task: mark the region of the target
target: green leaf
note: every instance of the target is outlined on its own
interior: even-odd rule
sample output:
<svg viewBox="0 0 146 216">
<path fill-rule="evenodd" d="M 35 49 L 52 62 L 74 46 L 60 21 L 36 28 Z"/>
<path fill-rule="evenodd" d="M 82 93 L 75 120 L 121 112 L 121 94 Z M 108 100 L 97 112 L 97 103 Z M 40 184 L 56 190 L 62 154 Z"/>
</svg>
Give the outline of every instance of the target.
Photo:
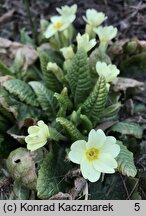
<svg viewBox="0 0 146 216">
<path fill-rule="evenodd" d="M 12 73 L 10 69 L 4 64 L 0 61 L 0 76 L 11 75 L 12 75 Z"/>
<path fill-rule="evenodd" d="M 67 74 L 67 78 L 69 85 L 71 89 L 72 94 L 74 98 L 74 101 L 76 105 L 77 106 L 83 102 L 84 102 L 87 97 L 89 94 L 92 87 L 91 84 L 91 80 L 89 70 L 89 66 L 87 58 L 87 54 L 84 49 L 81 49 L 77 51 L 76 55 L 74 55 L 70 69 Z"/>
<path fill-rule="evenodd" d="M 16 73 L 19 78 L 20 78 L 20 77 L 22 74 L 23 69 L 25 61 L 25 59 L 24 54 L 23 54 L 21 49 L 18 49 L 17 53 L 16 53 L 14 61 L 11 67 L 11 70 L 15 75 Z"/>
<path fill-rule="evenodd" d="M 33 91 L 29 85 L 23 81 L 18 79 L 11 79 L 13 80 L 9 80 L 5 82 L 4 83 L 3 85 L 7 91 L 18 98 L 19 98 L 20 101 L 24 102 L 29 105 L 36 106 L 38 106 L 38 100 L 37 102 L 36 97 Z"/>
<path fill-rule="evenodd" d="M 55 170 L 54 169 L 55 162 L 54 157 L 56 156 L 52 153 L 54 152 L 49 152 L 47 156 L 45 158 L 42 164 L 38 174 L 37 185 L 37 194 L 39 198 L 43 199 L 47 199 L 53 195 L 59 192 L 59 189 L 57 180 L 54 175 Z"/>
<path fill-rule="evenodd" d="M 29 83 L 34 91 L 37 97 L 37 99 L 42 109 L 43 110 L 44 110 L 49 117 L 50 119 L 54 119 L 56 115 L 56 102 L 54 98 L 54 92 L 53 92 L 45 87 L 42 83 L 35 81 L 31 81 L 33 82 L 29 82 Z"/>
<path fill-rule="evenodd" d="M 65 150 L 59 146 L 55 144 L 53 147 L 53 149 L 48 153 L 44 159 L 44 160 L 38 173 L 37 186 L 37 194 L 40 199 L 48 199 L 52 196 L 61 191 L 65 189 L 64 188 L 68 184 L 63 181 L 64 176 L 68 170 L 70 166 L 71 165 L 64 161 L 65 155 Z"/>
<path fill-rule="evenodd" d="M 58 117 L 56 120 L 56 122 L 60 124 L 68 135 L 71 137 L 72 141 L 80 140 L 85 139 L 85 138 L 75 126 L 73 123 L 65 118 L 61 117 Z"/>
<path fill-rule="evenodd" d="M 0 132 L 6 132 L 8 129 L 10 125 L 9 126 L 9 121 L 6 119 L 0 114 Z"/>
<path fill-rule="evenodd" d="M 51 139 L 57 141 L 66 139 L 61 133 L 54 128 L 49 127 L 49 139 Z"/>
<path fill-rule="evenodd" d="M 131 177 L 135 177 L 137 173 L 137 170 L 134 163 L 133 153 L 128 150 L 126 146 L 125 147 L 121 141 L 117 141 L 117 143 L 120 147 L 120 152 L 118 156 L 116 158 L 117 164 L 118 162 L 118 171 L 124 175 L 131 176 Z"/>
<path fill-rule="evenodd" d="M 25 44 L 30 45 L 34 48 L 36 47 L 31 37 L 29 37 L 29 36 L 26 32 L 24 28 L 22 30 L 21 28 L 20 35 L 20 39 L 21 43 Z"/>
<path fill-rule="evenodd" d="M 141 198 L 138 192 L 138 187 L 137 182 L 138 184 L 138 179 L 134 178 L 124 178 L 122 179 L 119 173 L 117 173 L 110 175 L 106 174 L 102 180 L 101 179 L 98 181 L 94 183 L 89 182 L 88 185 L 89 195 L 89 199 L 92 200 L 121 200 L 134 199 L 136 200 L 141 199 Z M 123 183 L 124 180 L 124 185 Z M 126 191 L 125 189 L 126 186 Z"/>
<path fill-rule="evenodd" d="M 85 131 L 86 129 L 88 133 L 92 128 L 93 130 L 93 125 L 89 118 L 85 115 L 82 115 L 81 113 L 80 118 L 80 122 L 82 123 L 80 123 L 83 127 Z"/>
<path fill-rule="evenodd" d="M 81 112 L 81 107 L 79 107 L 79 108 L 76 112 L 74 109 L 69 118 L 69 120 L 77 127 L 80 123 L 81 118 L 80 120 Z"/>
<path fill-rule="evenodd" d="M 48 62 L 53 62 L 55 61 L 51 61 L 51 56 L 48 55 L 47 52 L 40 48 L 38 48 L 38 52 L 40 60 L 41 68 L 42 72 L 44 76 L 44 82 L 47 88 L 55 92 L 60 92 L 61 88 L 62 90 L 62 86 L 61 84 L 56 77 L 52 72 L 47 70 L 47 66 Z"/>
<path fill-rule="evenodd" d="M 111 175 L 107 175 L 107 173 L 104 177 L 104 182 L 102 179 L 102 181 L 100 180 L 94 183 L 89 182 L 88 187 L 89 192 L 88 193 L 90 194 L 89 197 L 90 200 L 121 200 L 126 199 L 126 191 L 125 193 L 123 182 L 121 180 L 120 175 L 116 173 L 116 174 Z"/>
<path fill-rule="evenodd" d="M 57 100 L 58 101 L 59 109 L 58 114 L 57 112 L 57 117 L 64 117 L 66 116 L 66 112 L 67 110 L 71 110 L 71 109 L 73 105 L 71 101 L 68 96 L 67 88 L 65 87 L 59 95 L 59 93 L 55 93 L 54 96 Z"/>
<path fill-rule="evenodd" d="M 83 102 L 82 109 L 82 113 L 88 116 L 88 118 L 92 121 L 96 121 L 100 114 L 104 109 L 107 97 L 107 91 L 106 82 L 104 78 L 105 77 L 99 77 L 99 78 L 94 88 L 84 103 Z"/>
<path fill-rule="evenodd" d="M 143 128 L 138 124 L 137 123 L 125 122 L 120 122 L 118 123 L 113 126 L 112 126 L 111 130 L 117 132 L 118 132 L 124 135 L 131 135 L 137 138 L 137 139 L 141 139 L 142 137 L 143 132 Z"/>
<path fill-rule="evenodd" d="M 120 102 L 118 102 L 118 103 L 110 105 L 111 106 L 106 107 L 106 113 L 105 110 L 100 114 L 100 118 L 111 118 L 116 116 L 121 106 L 122 106 Z"/>
<path fill-rule="evenodd" d="M 14 117 L 15 119 L 17 115 L 17 111 L 16 109 L 13 105 L 11 98 L 9 94 L 5 89 L 0 87 L 0 112 L 4 117 L 10 121 L 10 122 L 14 120 Z"/>
<path fill-rule="evenodd" d="M 9 199 L 12 200 L 28 200 L 30 195 L 30 190 L 24 187 L 19 183 L 18 182 L 14 182 L 13 190 L 11 194 Z"/>
<path fill-rule="evenodd" d="M 1 106 L 7 111 L 12 114 L 17 121 L 22 121 L 27 118 L 32 118 L 37 120 L 42 119 L 47 116 L 44 114 L 46 113 L 42 113 L 42 111 L 36 107 L 31 106 L 21 102 L 21 101 L 16 100 L 13 95 L 11 95 L 3 88 L 1 88 L 0 91 L 0 106 Z M 11 122 L 10 119 L 9 122 Z M 7 120 L 7 117 L 6 118 Z"/>
<path fill-rule="evenodd" d="M 11 122 L 14 120 L 14 117 L 10 111 L 11 110 L 6 109 L 5 105 L 4 107 L 3 104 L 2 97 L 0 100 L 0 115 L 1 115 L 5 118 Z"/>
<path fill-rule="evenodd" d="M 13 100 L 13 104 L 15 108 L 17 111 L 17 119 L 18 121 L 22 121 L 26 119 L 27 118 L 31 118 L 37 120 L 41 119 L 45 117 L 46 117 L 46 113 L 42 113 L 42 110 L 41 110 L 37 108 L 26 104 L 18 101 L 14 99 Z"/>
</svg>

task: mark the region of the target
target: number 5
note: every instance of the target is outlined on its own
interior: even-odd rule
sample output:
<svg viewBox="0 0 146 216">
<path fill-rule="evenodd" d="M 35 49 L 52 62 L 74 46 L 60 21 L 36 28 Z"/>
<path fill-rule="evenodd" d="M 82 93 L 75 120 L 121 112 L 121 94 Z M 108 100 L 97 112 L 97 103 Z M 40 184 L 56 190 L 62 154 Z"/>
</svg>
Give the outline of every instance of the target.
<svg viewBox="0 0 146 216">
<path fill-rule="evenodd" d="M 140 203 L 135 203 L 134 211 L 135 209 L 135 211 L 139 211 L 140 209 Z"/>
</svg>

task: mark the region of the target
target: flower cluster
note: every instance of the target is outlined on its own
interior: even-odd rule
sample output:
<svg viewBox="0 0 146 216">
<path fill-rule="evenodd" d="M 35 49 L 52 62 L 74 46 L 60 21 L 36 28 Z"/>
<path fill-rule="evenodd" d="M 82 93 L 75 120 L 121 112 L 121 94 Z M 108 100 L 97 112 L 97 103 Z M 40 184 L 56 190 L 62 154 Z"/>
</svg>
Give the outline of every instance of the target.
<svg viewBox="0 0 146 216">
<path fill-rule="evenodd" d="M 51 22 L 48 27 L 44 34 L 46 38 L 49 38 L 56 34 L 59 31 L 63 31 L 69 27 L 71 23 L 76 19 L 75 14 L 77 10 L 77 5 L 74 5 L 70 7 L 68 6 L 64 6 L 60 9 L 61 8 L 57 8 L 57 10 L 60 15 L 61 16 L 55 16 L 50 19 L 51 21 Z"/>
<path fill-rule="evenodd" d="M 93 48 L 96 44 L 96 40 L 95 39 L 89 40 L 89 36 L 86 32 L 84 35 L 81 35 L 79 32 L 76 38 L 77 39 L 77 43 L 78 49 L 82 48 L 86 50 L 84 51 L 88 51 L 87 52 Z"/>
<path fill-rule="evenodd" d="M 100 62 L 99 60 L 96 64 L 96 70 L 99 76 L 104 76 L 105 79 L 107 83 L 108 83 L 114 80 L 120 72 L 119 69 L 117 69 L 116 65 L 109 64 L 108 66 L 105 62 Z"/>
</svg>

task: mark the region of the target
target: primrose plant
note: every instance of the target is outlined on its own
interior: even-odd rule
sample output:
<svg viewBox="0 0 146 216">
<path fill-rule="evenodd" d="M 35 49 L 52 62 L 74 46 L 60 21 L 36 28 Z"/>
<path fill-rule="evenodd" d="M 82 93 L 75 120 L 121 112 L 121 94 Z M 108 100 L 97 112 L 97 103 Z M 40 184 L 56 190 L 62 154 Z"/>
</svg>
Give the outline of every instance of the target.
<svg viewBox="0 0 146 216">
<path fill-rule="evenodd" d="M 41 199 L 47 199 L 61 191 L 64 192 L 69 191 L 70 187 L 66 181 L 65 175 L 76 168 L 80 168 L 80 175 L 88 182 L 101 182 L 100 178 L 101 174 L 113 174 L 119 172 L 128 176 L 134 177 L 137 171 L 133 159 L 133 154 L 119 141 L 115 137 L 110 135 L 106 136 L 104 131 L 100 128 L 100 124 L 111 119 L 118 119 L 118 111 L 121 105 L 117 100 L 111 99 L 112 91 L 111 82 L 116 79 L 120 72 L 116 65 L 111 64 L 111 60 L 108 54 L 108 48 L 117 34 L 117 29 L 112 26 L 100 26 L 107 18 L 104 14 L 93 9 L 88 9 L 83 19 L 86 23 L 85 31 L 83 34 L 76 32 L 73 23 L 76 17 L 77 5 L 70 6 L 64 6 L 57 9 L 58 14 L 50 18 L 50 21 L 46 26 L 47 20 L 41 30 L 40 45 L 37 49 L 40 62 L 40 69 L 35 70 L 39 76 L 30 77 L 27 71 L 27 77 L 13 72 L 13 77 L 3 82 L 3 89 L 10 99 L 14 98 L 13 103 L 17 108 L 18 114 L 17 119 L 20 121 L 30 118 L 34 120 L 28 128 L 28 134 L 24 134 L 25 138 L 24 148 L 19 148 L 11 152 L 7 161 L 7 166 L 10 173 L 16 183 L 20 181 L 23 187 L 28 188 L 26 183 L 15 174 L 17 172 L 23 172 L 19 163 L 11 165 L 15 158 L 19 159 L 21 150 L 25 150 L 27 156 L 31 162 L 37 164 L 37 169 L 32 170 L 35 174 L 31 176 L 25 176 L 28 181 L 34 182 L 32 190 L 36 191 L 37 197 Z M 22 110 L 20 104 L 25 106 L 25 115 L 22 117 Z M 29 166 L 26 162 L 24 171 Z M 27 150 L 25 147 L 25 142 L 27 145 Z M 34 64 L 33 69 L 37 67 Z"/>
</svg>

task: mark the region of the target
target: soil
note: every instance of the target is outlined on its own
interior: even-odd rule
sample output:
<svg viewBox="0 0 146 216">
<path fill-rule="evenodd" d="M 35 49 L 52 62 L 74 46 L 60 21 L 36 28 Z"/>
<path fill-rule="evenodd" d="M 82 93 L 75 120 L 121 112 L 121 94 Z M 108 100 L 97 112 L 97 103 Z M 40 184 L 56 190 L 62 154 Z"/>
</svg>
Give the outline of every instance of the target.
<svg viewBox="0 0 146 216">
<path fill-rule="evenodd" d="M 70 5 L 74 4 L 74 3 L 78 5 L 78 11 L 77 18 L 75 22 L 76 28 L 82 32 L 84 26 L 84 22 L 81 15 L 84 15 L 87 8 L 94 8 L 105 13 L 109 17 L 105 24 L 112 25 L 117 27 L 119 31 L 119 38 L 131 38 L 136 37 L 145 41 L 146 37 L 146 0 L 102 0 L 42 0 L 28 0 L 30 5 L 31 13 L 38 31 L 39 29 L 39 22 L 40 18 L 46 19 L 48 20 L 50 16 L 55 14 L 56 12 L 55 8 L 64 5 Z M 28 15 L 26 12 L 26 8 L 24 4 L 25 0 L 0 0 L 0 36 L 14 40 L 19 40 L 19 33 L 20 29 L 25 28 L 31 36 L 31 30 Z"/>
</svg>

